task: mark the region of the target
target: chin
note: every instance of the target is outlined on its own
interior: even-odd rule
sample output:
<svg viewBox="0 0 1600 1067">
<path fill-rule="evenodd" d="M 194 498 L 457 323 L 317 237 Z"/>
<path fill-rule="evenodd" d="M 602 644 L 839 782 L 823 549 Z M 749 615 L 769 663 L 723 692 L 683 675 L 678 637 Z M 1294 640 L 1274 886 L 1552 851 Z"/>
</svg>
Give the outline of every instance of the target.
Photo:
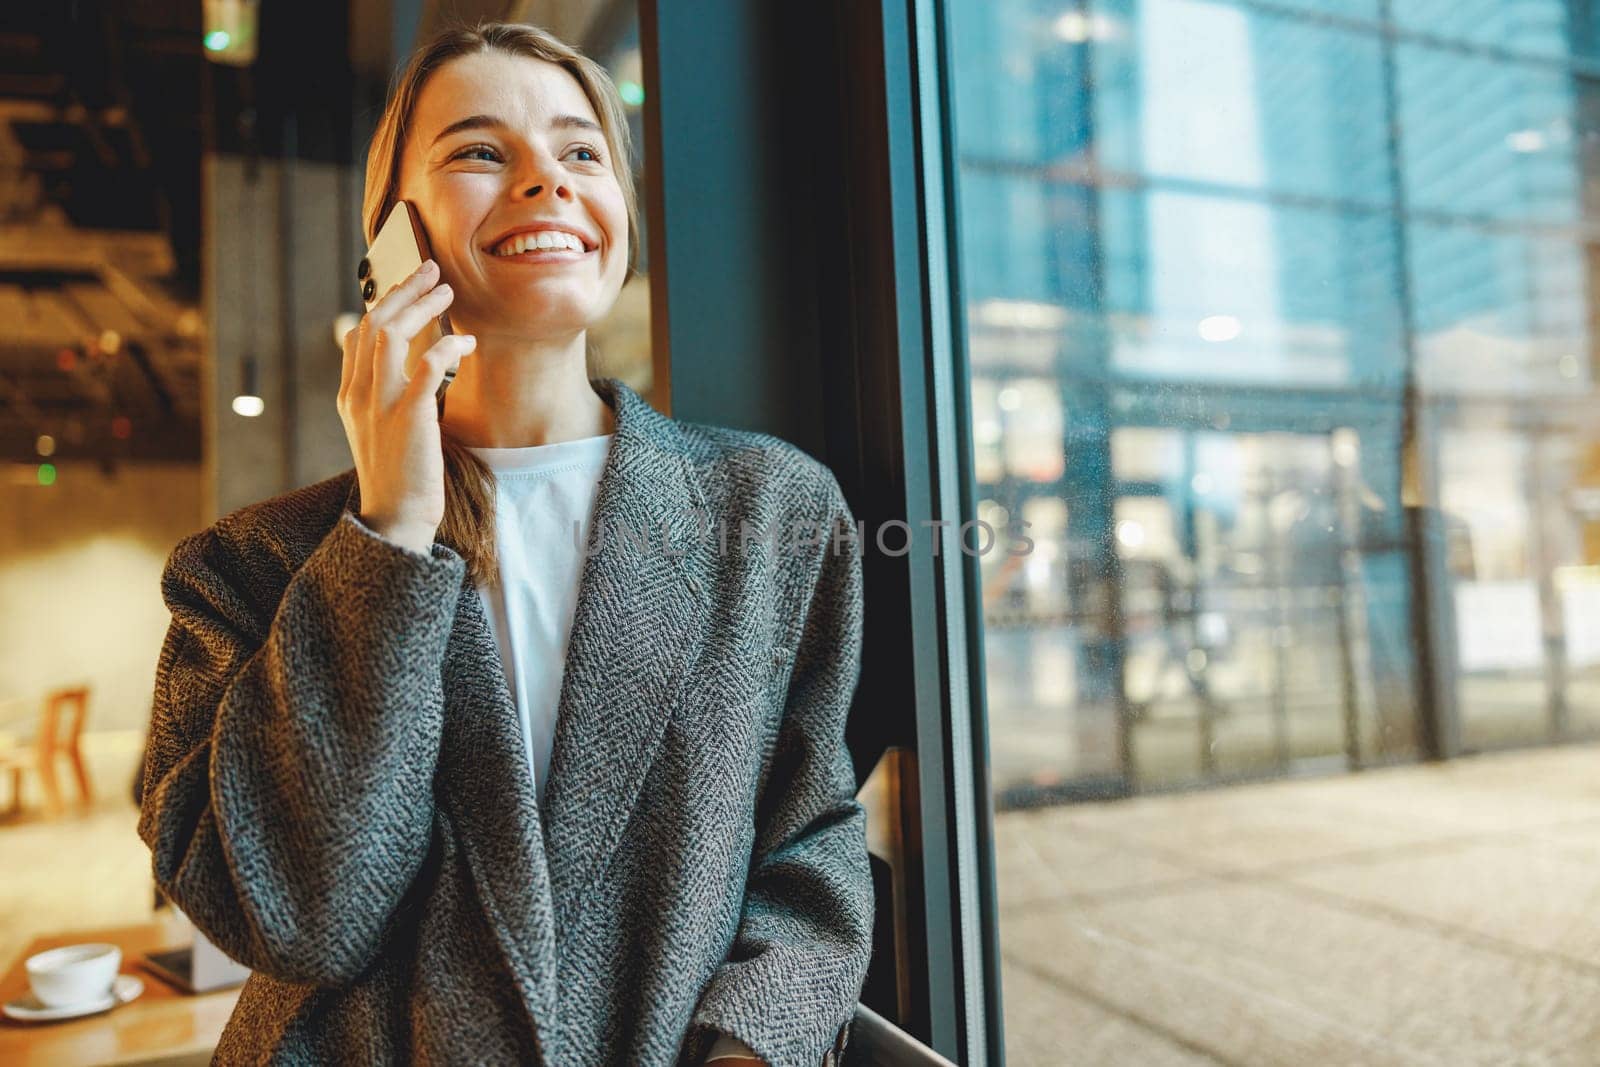
<svg viewBox="0 0 1600 1067">
<path fill-rule="evenodd" d="M 588 328 L 596 319 L 591 307 L 569 301 L 547 302 L 530 298 L 503 302 L 492 308 L 463 314 L 452 318 L 452 327 L 457 332 L 511 335 L 524 335 L 530 338 L 565 336 Z"/>
</svg>

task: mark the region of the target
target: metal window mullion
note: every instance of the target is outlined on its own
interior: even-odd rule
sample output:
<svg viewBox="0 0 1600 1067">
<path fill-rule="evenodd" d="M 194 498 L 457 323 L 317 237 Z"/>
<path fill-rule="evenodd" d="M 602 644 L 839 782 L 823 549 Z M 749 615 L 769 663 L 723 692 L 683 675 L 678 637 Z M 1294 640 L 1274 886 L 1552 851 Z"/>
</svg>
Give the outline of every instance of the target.
<svg viewBox="0 0 1600 1067">
<path fill-rule="evenodd" d="M 961 551 L 961 458 L 957 453 L 959 401 L 956 394 L 954 328 L 959 309 L 952 306 L 953 215 L 947 178 L 952 169 L 946 132 L 950 100 L 943 80 L 948 69 L 941 30 L 944 8 L 937 0 L 915 0 L 910 30 L 912 89 L 916 118 L 924 279 L 925 343 L 921 347 L 929 439 L 931 517 L 950 524 L 933 528 L 939 549 L 933 560 L 939 601 L 937 624 L 946 667 L 941 695 L 945 735 L 947 788 L 944 799 L 950 813 L 952 907 L 958 951 L 954 960 L 962 1005 L 960 1034 L 964 1064 L 981 1067 L 989 1062 L 982 897 L 980 893 L 976 818 L 980 808 L 974 787 L 973 705 L 968 656 L 972 647 L 965 554 Z"/>
</svg>

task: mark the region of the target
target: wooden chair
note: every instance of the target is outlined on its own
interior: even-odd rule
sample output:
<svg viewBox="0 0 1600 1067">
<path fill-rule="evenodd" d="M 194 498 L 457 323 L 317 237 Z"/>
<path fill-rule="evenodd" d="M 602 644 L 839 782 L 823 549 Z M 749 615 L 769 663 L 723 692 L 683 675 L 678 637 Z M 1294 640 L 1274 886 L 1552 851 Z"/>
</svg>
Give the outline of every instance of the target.
<svg viewBox="0 0 1600 1067">
<path fill-rule="evenodd" d="M 10 769 L 12 784 L 11 814 L 21 811 L 23 772 L 31 768 L 38 774 L 45 797 L 46 811 L 54 818 L 63 812 L 61 792 L 56 775 L 57 760 L 64 756 L 70 762 L 84 807 L 92 805 L 93 796 L 80 742 L 87 711 L 89 687 L 80 686 L 55 690 L 47 695 L 36 740 L 33 744 L 0 747 L 0 772 Z M 72 714 L 69 723 L 62 723 L 68 711 Z"/>
</svg>

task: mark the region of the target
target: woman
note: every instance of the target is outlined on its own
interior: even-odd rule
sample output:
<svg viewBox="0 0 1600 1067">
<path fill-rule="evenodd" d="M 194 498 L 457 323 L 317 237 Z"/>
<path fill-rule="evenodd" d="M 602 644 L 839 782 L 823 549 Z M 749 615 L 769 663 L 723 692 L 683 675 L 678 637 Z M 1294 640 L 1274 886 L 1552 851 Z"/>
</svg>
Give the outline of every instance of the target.
<svg viewBox="0 0 1600 1067">
<path fill-rule="evenodd" d="M 532 26 L 493 25 L 447 32 L 415 55 L 391 97 L 370 150 L 363 218 L 369 240 L 398 198 L 416 205 L 438 261 L 390 291 L 346 338 L 338 404 L 356 464 L 350 472 L 238 510 L 175 547 L 162 579 L 172 622 L 160 655 L 140 826 L 161 889 L 223 951 L 254 969 L 218 1046 L 218 1063 L 657 1064 L 831 1064 L 841 1050 L 869 956 L 874 896 L 843 727 L 859 664 L 862 588 L 851 514 L 830 471 L 776 437 L 667 419 L 620 381 L 585 376 L 586 330 L 610 309 L 631 266 L 636 218 L 622 103 L 600 67 Z M 448 306 L 454 329 L 404 375 L 408 341 Z M 543 225 L 577 237 L 566 250 L 522 251 L 502 239 Z M 447 366 L 460 362 L 442 418 L 433 397 Z M 550 537 L 551 514 L 574 522 L 588 537 Z"/>
</svg>

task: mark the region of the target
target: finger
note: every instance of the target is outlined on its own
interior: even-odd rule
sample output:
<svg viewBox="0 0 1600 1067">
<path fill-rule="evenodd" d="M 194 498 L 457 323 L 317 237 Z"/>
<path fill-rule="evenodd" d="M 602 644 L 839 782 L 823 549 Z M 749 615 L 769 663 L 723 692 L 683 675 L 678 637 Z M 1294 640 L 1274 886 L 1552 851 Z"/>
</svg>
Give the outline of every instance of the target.
<svg viewBox="0 0 1600 1067">
<path fill-rule="evenodd" d="M 345 398 L 354 375 L 357 357 L 360 329 L 358 325 L 347 332 L 342 340 L 342 350 L 341 379 L 338 394 L 340 398 Z"/>
<path fill-rule="evenodd" d="M 378 341 L 378 329 L 372 322 L 369 315 L 364 315 L 352 337 L 348 339 L 354 348 L 351 378 L 346 394 L 347 401 L 357 405 L 361 404 L 370 392 L 374 378 L 373 365 L 376 359 L 376 349 Z"/>
<path fill-rule="evenodd" d="M 399 334 L 409 339 L 415 337 L 431 320 L 436 318 L 446 310 L 453 300 L 453 290 L 448 283 L 441 282 L 421 295 L 389 319 L 388 325 Z"/>
<path fill-rule="evenodd" d="M 438 279 L 438 268 L 436 262 L 429 258 L 402 282 L 392 287 L 368 312 L 375 322 L 381 324 L 387 322 L 395 314 L 433 286 Z"/>
<path fill-rule="evenodd" d="M 470 334 L 451 334 L 439 338 L 421 357 L 417 371 L 406 388 L 407 401 L 420 402 L 424 399 L 432 400 L 447 371 L 457 367 L 460 361 L 475 349 L 476 337 Z"/>
<path fill-rule="evenodd" d="M 372 381 L 374 388 L 385 397 L 395 397 L 406 383 L 406 367 L 417 336 L 427 323 L 443 312 L 453 298 L 453 293 L 447 284 L 441 283 L 387 323 L 375 327 L 377 332 Z"/>
<path fill-rule="evenodd" d="M 446 375 L 458 368 L 460 361 L 476 349 L 476 336 L 469 334 L 453 334 L 440 337 L 420 358 L 416 372 L 407 387 L 426 397 L 434 396 Z"/>
</svg>

